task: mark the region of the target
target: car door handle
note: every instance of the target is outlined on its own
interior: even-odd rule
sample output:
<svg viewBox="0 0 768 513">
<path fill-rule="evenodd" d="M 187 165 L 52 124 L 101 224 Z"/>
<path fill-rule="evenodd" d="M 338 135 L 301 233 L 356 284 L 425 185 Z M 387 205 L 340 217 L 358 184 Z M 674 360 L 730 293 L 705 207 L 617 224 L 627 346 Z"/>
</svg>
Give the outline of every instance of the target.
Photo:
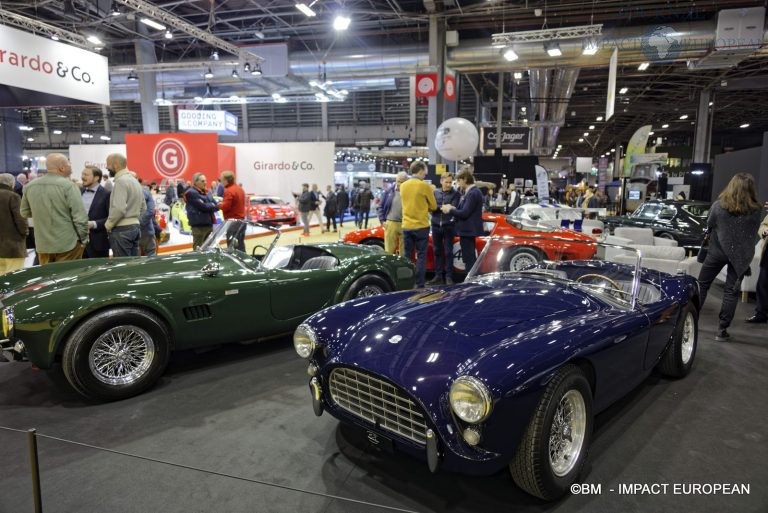
<svg viewBox="0 0 768 513">
<path fill-rule="evenodd" d="M 626 340 L 627 336 L 628 335 L 623 335 L 616 337 L 614 340 L 614 344 L 618 344 Z"/>
</svg>

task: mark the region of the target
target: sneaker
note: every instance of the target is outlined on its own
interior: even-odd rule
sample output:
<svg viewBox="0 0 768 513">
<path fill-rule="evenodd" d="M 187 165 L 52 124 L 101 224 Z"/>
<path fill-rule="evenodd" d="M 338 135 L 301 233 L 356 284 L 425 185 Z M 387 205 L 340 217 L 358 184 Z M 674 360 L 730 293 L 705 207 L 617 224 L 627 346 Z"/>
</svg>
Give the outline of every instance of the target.
<svg viewBox="0 0 768 513">
<path fill-rule="evenodd" d="M 438 275 L 435 276 L 435 277 L 425 283 L 427 283 L 427 285 L 439 285 L 444 284 L 444 281 L 442 277 Z"/>
<path fill-rule="evenodd" d="M 730 340 L 731 336 L 730 335 L 727 331 L 726 329 L 720 329 L 717 333 L 715 337 L 716 342 L 717 341 L 726 341 Z"/>
<path fill-rule="evenodd" d="M 768 317 L 758 314 L 756 314 L 746 319 L 745 322 L 750 323 L 764 323 L 768 322 Z"/>
</svg>

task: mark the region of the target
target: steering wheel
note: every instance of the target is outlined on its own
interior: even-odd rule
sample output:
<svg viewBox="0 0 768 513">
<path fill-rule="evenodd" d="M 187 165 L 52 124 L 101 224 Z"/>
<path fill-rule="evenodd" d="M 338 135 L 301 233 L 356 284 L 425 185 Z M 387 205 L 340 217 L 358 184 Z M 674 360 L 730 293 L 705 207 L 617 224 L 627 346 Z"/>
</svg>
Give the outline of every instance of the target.
<svg viewBox="0 0 768 513">
<path fill-rule="evenodd" d="M 590 274 L 585 274 L 581 276 L 574 281 L 581 282 L 585 279 L 591 278 L 595 278 L 599 280 L 602 280 L 608 283 L 614 288 L 619 291 L 624 292 L 624 290 L 612 279 L 606 276 L 600 274 L 592 273 L 588 273 Z"/>
<path fill-rule="evenodd" d="M 265 255 L 258 255 L 256 254 L 256 250 L 260 248 L 264 250 L 266 255 L 267 250 L 269 249 L 267 248 L 262 245 L 257 245 L 253 247 L 251 255 L 252 257 L 257 258 L 263 257 Z"/>
</svg>

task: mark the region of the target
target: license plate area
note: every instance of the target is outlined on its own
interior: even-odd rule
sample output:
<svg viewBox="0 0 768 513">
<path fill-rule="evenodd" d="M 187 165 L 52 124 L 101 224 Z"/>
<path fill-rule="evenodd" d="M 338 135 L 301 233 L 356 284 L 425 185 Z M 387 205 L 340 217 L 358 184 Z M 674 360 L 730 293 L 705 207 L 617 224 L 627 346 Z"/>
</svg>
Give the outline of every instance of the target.
<svg viewBox="0 0 768 513">
<path fill-rule="evenodd" d="M 365 441 L 368 447 L 374 450 L 391 453 L 394 453 L 394 445 L 392 439 L 389 438 L 377 432 L 369 430 L 364 430 Z"/>
</svg>

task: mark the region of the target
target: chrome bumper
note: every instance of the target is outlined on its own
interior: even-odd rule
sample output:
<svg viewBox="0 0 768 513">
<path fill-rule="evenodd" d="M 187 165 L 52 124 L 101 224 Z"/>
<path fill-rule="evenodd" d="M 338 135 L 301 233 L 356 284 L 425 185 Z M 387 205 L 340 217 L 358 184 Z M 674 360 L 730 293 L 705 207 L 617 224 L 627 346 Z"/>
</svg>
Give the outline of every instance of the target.
<svg viewBox="0 0 768 513">
<path fill-rule="evenodd" d="M 24 343 L 19 340 L 15 341 L 15 342 L 9 339 L 0 339 L 0 351 L 7 359 L 15 361 L 21 361 L 26 360 L 26 353 Z"/>
</svg>

